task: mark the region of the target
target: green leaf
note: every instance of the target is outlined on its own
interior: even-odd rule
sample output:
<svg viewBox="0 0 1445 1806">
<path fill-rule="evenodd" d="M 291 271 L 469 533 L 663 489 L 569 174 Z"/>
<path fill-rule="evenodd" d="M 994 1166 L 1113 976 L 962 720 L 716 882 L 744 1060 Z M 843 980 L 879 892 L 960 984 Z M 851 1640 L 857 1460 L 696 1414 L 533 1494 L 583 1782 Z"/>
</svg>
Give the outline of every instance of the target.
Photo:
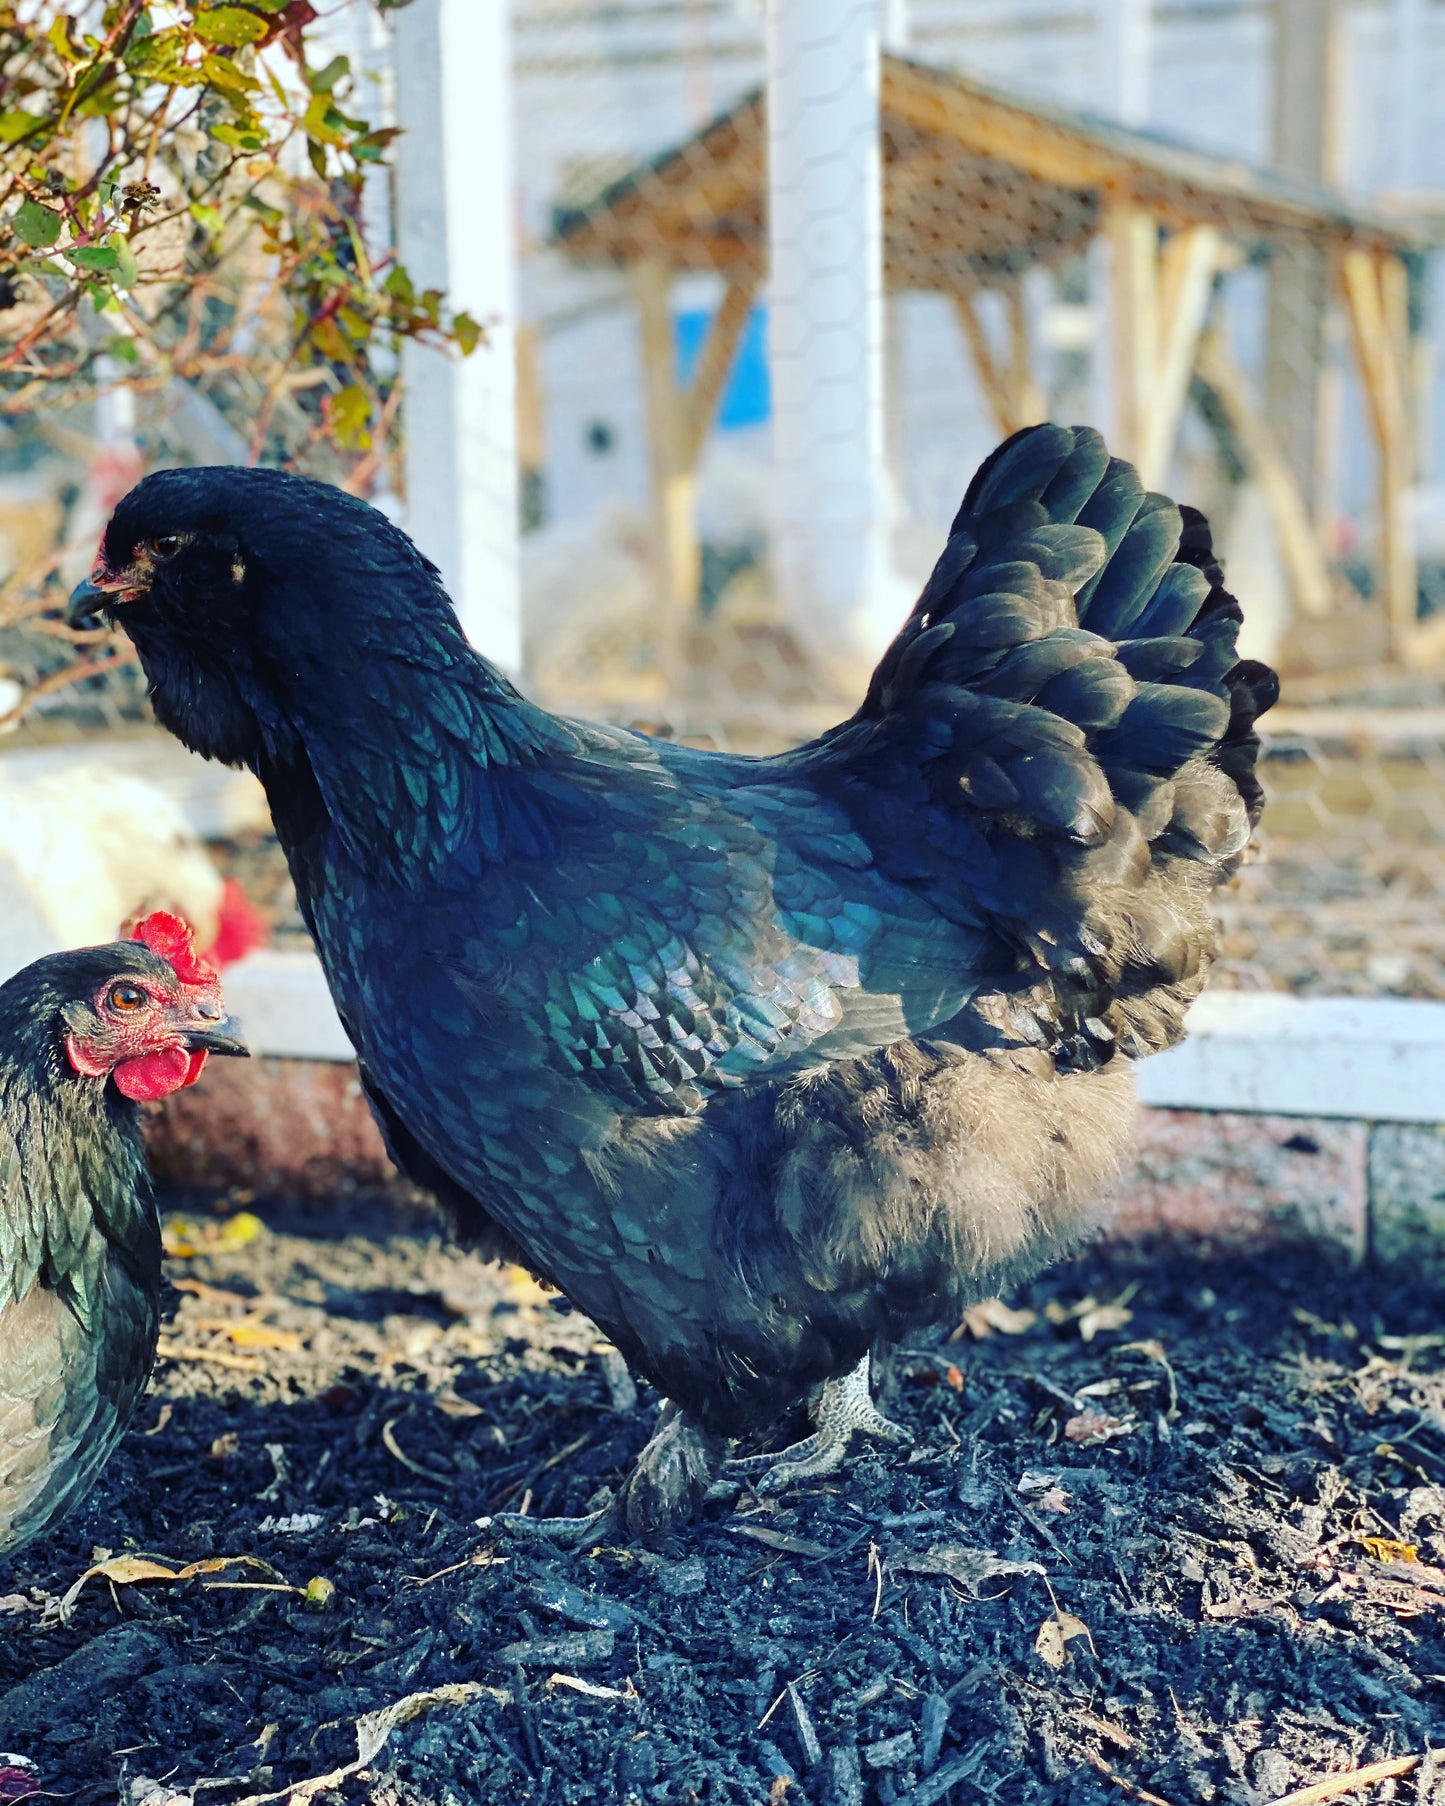
<svg viewBox="0 0 1445 1806">
<path fill-rule="evenodd" d="M 201 58 L 201 68 L 212 85 L 229 95 L 240 96 L 241 104 L 245 107 L 248 94 L 261 92 L 261 83 L 240 69 L 232 58 L 209 52 Z"/>
<path fill-rule="evenodd" d="M 267 148 L 267 140 L 263 132 L 258 129 L 224 123 L 210 128 L 209 136 L 218 142 L 246 151 L 260 151 Z"/>
<path fill-rule="evenodd" d="M 38 117 L 24 110 L 17 109 L 0 113 L 0 143 L 11 144 L 18 142 L 43 122 Z"/>
<path fill-rule="evenodd" d="M 329 417 L 333 435 L 338 444 L 348 448 L 365 449 L 372 443 L 369 428 L 371 409 L 370 399 L 365 389 L 358 385 L 352 385 L 343 389 L 330 399 Z"/>
<path fill-rule="evenodd" d="M 71 248 L 64 252 L 71 262 L 84 270 L 109 272 L 117 269 L 120 261 L 117 251 L 111 245 L 92 245 Z"/>
<path fill-rule="evenodd" d="M 451 325 L 452 336 L 463 356 L 469 356 L 486 337 L 483 326 L 468 314 L 464 312 L 454 315 Z"/>
<path fill-rule="evenodd" d="M 43 248 L 54 244 L 60 235 L 62 223 L 61 216 L 56 212 L 43 206 L 28 197 L 14 217 L 14 230 L 22 242 L 34 248 Z"/>
<path fill-rule="evenodd" d="M 191 203 L 188 210 L 191 216 L 202 229 L 212 236 L 218 236 L 224 228 L 224 217 L 219 207 L 199 202 Z"/>
<path fill-rule="evenodd" d="M 337 55 L 321 69 L 306 72 L 307 83 L 313 94 L 331 94 L 334 90 L 337 82 L 350 73 L 349 59 L 343 55 Z"/>
<path fill-rule="evenodd" d="M 126 236 L 122 233 L 117 232 L 109 235 L 106 241 L 107 246 L 114 251 L 117 260 L 115 280 L 118 287 L 131 288 L 139 278 L 139 271 L 135 255 Z"/>
<path fill-rule="evenodd" d="M 73 65 L 84 60 L 84 53 L 76 48 L 71 42 L 69 29 L 70 21 L 64 15 L 55 19 L 45 35 L 46 39 L 66 63 Z"/>
<path fill-rule="evenodd" d="M 129 335 L 122 333 L 111 336 L 107 344 L 107 350 L 110 355 L 131 365 L 139 365 L 139 351 L 133 339 Z"/>
<path fill-rule="evenodd" d="M 334 145 L 342 145 L 345 141 L 345 119 L 333 106 L 329 95 L 323 93 L 314 96 L 307 108 L 302 121 L 305 131 L 312 140 Z"/>
<path fill-rule="evenodd" d="M 200 12 L 193 21 L 193 28 L 197 36 L 206 42 L 229 47 L 239 47 L 255 43 L 267 35 L 271 28 L 267 20 L 239 7 L 223 5 Z"/>
</svg>

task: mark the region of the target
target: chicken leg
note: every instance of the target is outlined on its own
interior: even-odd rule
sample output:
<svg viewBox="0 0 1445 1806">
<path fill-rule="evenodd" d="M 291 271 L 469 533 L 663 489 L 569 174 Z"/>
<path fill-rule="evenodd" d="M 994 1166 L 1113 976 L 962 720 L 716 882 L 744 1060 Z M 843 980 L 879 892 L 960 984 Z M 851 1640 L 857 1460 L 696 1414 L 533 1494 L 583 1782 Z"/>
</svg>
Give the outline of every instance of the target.
<svg viewBox="0 0 1445 1806">
<path fill-rule="evenodd" d="M 859 1433 L 893 1445 L 910 1445 L 914 1440 L 911 1433 L 882 1414 L 873 1402 L 870 1390 L 870 1358 L 867 1354 L 847 1375 L 824 1382 L 813 1410 L 815 1432 L 783 1451 L 733 1458 L 723 1466 L 727 1477 L 764 1470 L 753 1484 L 760 1494 L 777 1493 L 798 1480 L 828 1476 L 842 1467 L 852 1437 Z"/>
<path fill-rule="evenodd" d="M 579 1517 L 536 1518 L 518 1513 L 500 1513 L 482 1522 L 487 1526 L 553 1542 L 560 1547 L 578 1549 L 611 1535 L 645 1536 L 663 1531 L 691 1516 L 708 1493 L 718 1467 L 718 1446 L 671 1400 L 663 1400 L 658 1426 L 615 1498 L 601 1510 Z"/>
</svg>

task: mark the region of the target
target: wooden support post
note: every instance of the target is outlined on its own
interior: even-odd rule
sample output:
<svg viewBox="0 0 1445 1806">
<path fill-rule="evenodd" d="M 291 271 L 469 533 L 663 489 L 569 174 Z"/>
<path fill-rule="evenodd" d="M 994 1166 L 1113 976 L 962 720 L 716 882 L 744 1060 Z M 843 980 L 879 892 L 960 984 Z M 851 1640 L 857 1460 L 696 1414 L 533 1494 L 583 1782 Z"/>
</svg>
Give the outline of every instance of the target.
<svg viewBox="0 0 1445 1806">
<path fill-rule="evenodd" d="M 993 348 L 977 309 L 975 292 L 956 290 L 951 298 L 998 435 L 1004 438 L 1044 417 L 1044 404 L 1037 383 L 1033 380 L 1025 301 L 1021 284 L 1013 283 L 1005 290 L 1009 336 L 1009 354 L 1005 357 Z"/>
<path fill-rule="evenodd" d="M 1005 291 L 1009 331 L 1010 359 L 1008 378 L 1010 407 L 1018 427 L 1040 423 L 1046 412 L 1044 399 L 1033 373 L 1026 301 L 1022 278 L 1010 282 Z"/>
<path fill-rule="evenodd" d="M 1143 449 L 1148 399 L 1158 367 L 1158 227 L 1154 217 L 1131 203 L 1121 202 L 1109 209 L 1104 227 L 1111 248 L 1114 409 L 1114 449 L 1117 454 L 1137 462 Z"/>
<path fill-rule="evenodd" d="M 635 265 L 630 276 L 639 313 L 655 519 L 661 550 L 661 661 L 665 677 L 670 683 L 679 674 L 685 620 L 696 598 L 700 576 L 700 555 L 695 522 L 695 476 L 689 457 L 689 432 L 686 405 L 675 375 L 676 351 L 670 301 L 671 275 L 665 264 L 650 260 Z"/>
<path fill-rule="evenodd" d="M 663 263 L 648 260 L 633 267 L 631 280 L 640 318 L 655 517 L 662 551 L 662 602 L 667 614 L 662 636 L 665 676 L 677 675 L 686 625 L 698 597 L 701 563 L 695 516 L 697 467 L 757 291 L 757 274 L 749 271 L 730 280 L 704 341 L 691 383 L 685 387 L 677 381 L 674 328 L 670 303 L 671 274 Z"/>
<path fill-rule="evenodd" d="M 1250 393 L 1248 381 L 1216 332 L 1200 339 L 1195 362 L 1200 377 L 1213 391 L 1233 431 L 1253 477 L 1258 481 L 1271 513 L 1281 555 L 1298 611 L 1313 618 L 1329 614 L 1332 604 L 1332 586 L 1328 564 L 1297 481 L 1265 417 Z"/>
<path fill-rule="evenodd" d="M 1166 240 L 1159 258 L 1157 362 L 1144 404 L 1138 464 L 1146 488 L 1163 487 L 1183 414 L 1200 337 L 1203 330 L 1222 249 L 1220 233 L 1212 226 L 1199 225 L 1174 233 Z"/>
<path fill-rule="evenodd" d="M 701 457 L 756 296 L 758 276 L 751 272 L 733 278 L 728 284 L 706 335 L 686 398 L 687 424 L 686 450 L 689 467 L 694 471 Z"/>
<path fill-rule="evenodd" d="M 1340 278 L 1378 454 L 1380 530 L 1379 582 L 1395 655 L 1407 665 L 1418 659 L 1418 572 L 1407 501 L 1412 471 L 1412 439 L 1408 406 L 1408 318 L 1405 272 L 1398 258 L 1361 249 L 1349 249 L 1340 258 Z"/>
</svg>

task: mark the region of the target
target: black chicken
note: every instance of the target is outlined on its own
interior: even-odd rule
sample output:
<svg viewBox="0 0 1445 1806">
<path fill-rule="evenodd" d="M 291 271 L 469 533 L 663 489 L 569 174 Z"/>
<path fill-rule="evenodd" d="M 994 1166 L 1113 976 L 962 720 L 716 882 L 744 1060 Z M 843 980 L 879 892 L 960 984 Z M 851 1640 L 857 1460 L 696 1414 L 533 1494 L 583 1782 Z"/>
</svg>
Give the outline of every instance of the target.
<svg viewBox="0 0 1445 1806">
<path fill-rule="evenodd" d="M 134 941 L 51 955 L 30 965 L 0 987 L 0 1500 L 0 1551 L 12 1551 L 51 1527 L 85 1495 L 116 1446 L 144 1391 L 157 1347 L 162 1240 L 142 1145 L 139 1104 L 195 1083 L 209 1053 L 243 1054 L 237 1025 L 226 1016 L 215 971 L 196 960 L 189 929 L 176 917 L 155 913 L 137 927 Z"/>
<path fill-rule="evenodd" d="M 531 704 L 465 643 L 436 571 L 385 518 L 350 496 L 291 475 L 247 469 L 168 471 L 144 479 L 118 507 L 71 619 L 113 616 L 135 641 L 159 718 L 192 749 L 257 771 L 376 1113 L 401 1167 L 437 1194 L 459 1234 L 493 1254 L 523 1260 L 582 1307 L 673 1403 L 623 1494 L 633 1528 L 661 1522 L 695 1500 L 714 1466 L 715 1440 L 764 1426 L 819 1383 L 818 1433 L 772 1466 L 766 1485 L 836 1467 L 853 1430 L 894 1435 L 868 1398 L 869 1349 L 1021 1278 L 1085 1235 L 1131 1139 L 1131 1060 L 1174 1043 L 1216 946 L 1208 893 L 1238 863 L 1259 808 L 1254 720 L 1276 695 L 1273 674 L 1236 658 L 1237 603 L 1224 592 L 1203 517 L 1150 493 L 1091 430 L 1043 426 L 1001 446 L 974 479 L 937 568 L 851 720 L 783 757 L 742 759 L 554 716 Z"/>
</svg>

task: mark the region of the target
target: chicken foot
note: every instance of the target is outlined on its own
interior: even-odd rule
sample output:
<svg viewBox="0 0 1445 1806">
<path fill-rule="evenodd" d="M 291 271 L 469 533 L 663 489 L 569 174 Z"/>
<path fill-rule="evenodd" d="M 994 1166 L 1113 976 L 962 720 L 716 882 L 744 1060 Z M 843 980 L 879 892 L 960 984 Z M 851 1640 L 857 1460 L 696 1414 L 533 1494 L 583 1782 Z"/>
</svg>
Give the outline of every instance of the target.
<svg viewBox="0 0 1445 1806">
<path fill-rule="evenodd" d="M 615 1498 L 601 1510 L 579 1517 L 536 1518 L 518 1513 L 498 1513 L 488 1520 L 488 1526 L 577 1550 L 610 1535 L 644 1536 L 662 1531 L 690 1517 L 707 1496 L 718 1466 L 718 1446 L 673 1401 L 663 1400 L 657 1428 Z"/>
<path fill-rule="evenodd" d="M 798 1480 L 828 1476 L 842 1467 L 852 1438 L 859 1433 L 893 1445 L 910 1445 L 914 1440 L 911 1433 L 882 1414 L 873 1402 L 870 1389 L 870 1358 L 867 1354 L 847 1375 L 824 1382 L 813 1411 L 815 1432 L 785 1450 L 731 1459 L 723 1465 L 726 1477 L 764 1470 L 753 1484 L 758 1493 L 778 1493 Z"/>
</svg>

